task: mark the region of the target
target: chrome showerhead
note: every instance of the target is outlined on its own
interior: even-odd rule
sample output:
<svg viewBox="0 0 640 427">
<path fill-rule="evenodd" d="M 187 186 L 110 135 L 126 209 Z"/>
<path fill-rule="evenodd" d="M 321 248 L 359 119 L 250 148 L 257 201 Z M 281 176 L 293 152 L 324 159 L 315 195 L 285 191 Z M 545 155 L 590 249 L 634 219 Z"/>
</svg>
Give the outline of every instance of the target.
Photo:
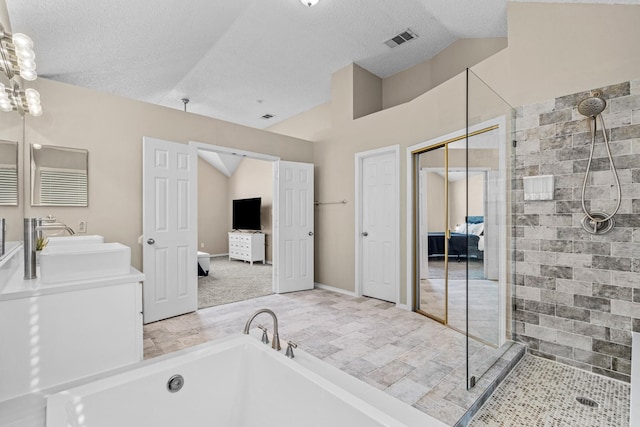
<svg viewBox="0 0 640 427">
<path fill-rule="evenodd" d="M 577 107 L 580 114 L 589 117 L 595 117 L 601 113 L 606 107 L 606 102 L 597 91 L 593 95 L 579 102 L 578 107 Z"/>
</svg>

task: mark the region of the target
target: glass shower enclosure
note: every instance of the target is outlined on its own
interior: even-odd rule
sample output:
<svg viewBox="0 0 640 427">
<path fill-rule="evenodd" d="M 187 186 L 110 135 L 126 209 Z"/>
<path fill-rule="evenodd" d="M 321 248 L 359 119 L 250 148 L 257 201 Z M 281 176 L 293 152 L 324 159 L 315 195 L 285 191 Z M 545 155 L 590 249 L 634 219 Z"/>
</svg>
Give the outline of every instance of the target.
<svg viewBox="0 0 640 427">
<path fill-rule="evenodd" d="M 515 127 L 515 111 L 508 104 L 476 75 L 468 69 L 459 83 L 464 86 L 465 107 L 457 110 L 457 115 L 450 123 L 460 123 L 459 129 L 428 141 L 411 152 L 413 165 L 414 249 L 414 310 L 460 332 L 466 339 L 467 388 L 472 388 L 511 345 L 512 325 L 510 303 L 514 285 L 512 264 L 510 203 L 512 158 L 511 149 Z"/>
</svg>

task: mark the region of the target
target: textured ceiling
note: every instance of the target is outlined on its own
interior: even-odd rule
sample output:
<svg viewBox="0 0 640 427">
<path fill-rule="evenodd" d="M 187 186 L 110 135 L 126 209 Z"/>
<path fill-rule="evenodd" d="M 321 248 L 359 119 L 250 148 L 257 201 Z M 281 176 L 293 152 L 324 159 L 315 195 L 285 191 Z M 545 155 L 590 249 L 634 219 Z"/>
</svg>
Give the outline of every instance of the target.
<svg viewBox="0 0 640 427">
<path fill-rule="evenodd" d="M 299 0 L 118 0 L 93 1 L 81 0 L 50 1 L 34 0 L 6 0 L 14 32 L 24 32 L 34 39 L 39 76 L 168 107 L 182 109 L 181 97 L 191 98 L 187 108 L 191 112 L 259 128 L 263 128 L 329 101 L 331 73 L 353 62 L 384 78 L 428 59 L 459 38 L 506 37 L 506 0 L 322 0 L 312 9 L 302 5 Z M 392 50 L 382 42 L 410 27 L 419 37 L 415 40 Z M 266 120 L 259 117 L 267 113 L 274 115 L 274 119 Z"/>
</svg>

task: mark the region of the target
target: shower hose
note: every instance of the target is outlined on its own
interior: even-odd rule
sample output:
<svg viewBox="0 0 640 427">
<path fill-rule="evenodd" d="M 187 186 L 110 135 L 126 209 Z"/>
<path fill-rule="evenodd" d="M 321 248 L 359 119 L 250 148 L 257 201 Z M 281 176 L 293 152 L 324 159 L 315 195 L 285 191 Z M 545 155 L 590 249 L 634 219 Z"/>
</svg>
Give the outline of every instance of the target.
<svg viewBox="0 0 640 427">
<path fill-rule="evenodd" d="M 621 202 L 621 187 L 615 164 L 614 164 L 606 131 L 605 123 L 601 113 L 596 116 L 598 117 L 591 117 L 594 119 L 590 121 L 590 127 L 592 139 L 590 153 L 582 188 L 581 199 L 582 207 L 585 214 L 589 219 L 590 223 L 593 227 L 593 233 L 596 234 L 600 223 L 605 223 L 613 218 L 620 208 Z M 596 218 L 595 214 L 591 214 L 586 207 L 585 202 L 585 192 L 593 158 L 597 131 L 597 118 L 600 118 L 602 126 L 602 131 L 606 149 L 610 164 L 610 169 L 615 179 L 617 190 L 617 204 L 615 210 L 610 215 L 605 213 L 603 218 Z"/>
</svg>

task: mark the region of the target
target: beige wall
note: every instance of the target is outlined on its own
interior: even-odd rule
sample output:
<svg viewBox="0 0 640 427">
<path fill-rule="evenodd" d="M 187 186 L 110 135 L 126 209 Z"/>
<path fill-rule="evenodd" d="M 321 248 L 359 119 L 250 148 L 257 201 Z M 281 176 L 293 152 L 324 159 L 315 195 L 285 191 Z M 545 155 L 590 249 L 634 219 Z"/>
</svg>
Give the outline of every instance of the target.
<svg viewBox="0 0 640 427">
<path fill-rule="evenodd" d="M 446 230 L 445 205 L 445 181 L 443 177 L 436 173 L 432 172 L 427 172 L 426 181 L 427 182 L 426 189 L 427 196 L 426 201 L 427 223 L 428 231 L 433 232 L 441 232 Z"/>
<path fill-rule="evenodd" d="M 237 170 L 229 180 L 229 187 L 227 203 L 228 215 L 228 219 L 227 226 L 228 230 L 232 230 L 232 200 L 237 199 L 261 197 L 261 220 L 262 230 L 265 235 L 266 248 L 265 253 L 268 262 L 272 262 L 272 217 L 273 195 L 273 162 L 255 159 L 245 158 L 240 164 Z"/>
<path fill-rule="evenodd" d="M 214 255 L 228 254 L 228 244 L 229 218 L 228 197 L 229 178 L 205 161 L 199 158 L 198 163 L 198 250 Z"/>
<path fill-rule="evenodd" d="M 541 4 L 509 3 L 509 46 L 472 68 L 474 72 L 513 105 L 520 105 L 640 77 L 640 25 L 640 6 L 617 5 Z M 352 121 L 345 112 L 353 111 L 353 100 L 348 98 L 354 80 L 349 68 L 338 71 L 332 77 L 332 130 L 314 143 L 314 161 L 316 169 L 316 197 L 329 200 L 354 199 L 354 154 L 361 151 L 397 144 L 401 146 L 400 176 L 401 180 L 401 302 L 406 302 L 406 163 L 404 148 L 465 127 L 465 76 L 458 75 L 411 101 Z M 349 204 L 343 209 L 316 216 L 316 282 L 354 291 L 354 205 Z M 484 115 L 490 117 L 502 101 L 489 90 L 482 90 L 480 79 L 474 79 L 471 105 L 474 122 L 481 121 Z M 583 28 L 600 28 L 603 22 L 615 23 L 616 31 L 575 32 L 576 22 Z M 491 108 L 486 108 L 487 103 L 477 99 L 490 99 Z"/>
<path fill-rule="evenodd" d="M 469 216 L 484 216 L 484 174 L 470 175 L 467 181 L 463 179 L 451 182 L 449 187 L 450 207 L 450 229 L 454 230 L 457 225 L 465 223 L 467 208 Z M 468 204 L 467 201 L 467 184 L 468 186 Z"/>
<path fill-rule="evenodd" d="M 192 140 L 278 156 L 286 160 L 312 162 L 312 145 L 306 141 L 237 125 L 181 111 L 148 104 L 39 78 L 31 85 L 40 91 L 44 113 L 40 118 L 26 117 L 26 142 L 89 149 L 89 208 L 62 208 L 26 207 L 27 216 L 44 216 L 51 214 L 75 229 L 81 219 L 87 221 L 89 234 L 103 234 L 108 241 L 118 241 L 132 247 L 132 265 L 142 268 L 141 249 L 137 239 L 142 233 L 142 137 L 147 136 L 182 143 Z"/>
<path fill-rule="evenodd" d="M 331 103 L 325 103 L 298 115 L 290 119 L 267 128 L 268 131 L 284 135 L 291 136 L 311 141 L 316 141 L 322 139 L 330 130 L 332 123 L 331 117 L 332 113 Z"/>
<path fill-rule="evenodd" d="M 584 4 L 553 4 L 508 2 L 508 48 L 489 60 L 474 66 L 474 70 L 483 80 L 515 106 L 541 101 L 565 94 L 569 94 L 637 78 L 640 76 L 640 43 L 636 43 L 640 38 L 640 5 Z M 606 30 L 606 22 L 612 24 L 611 31 Z M 584 29 L 601 29 L 594 31 L 581 31 Z"/>
<path fill-rule="evenodd" d="M 353 118 L 356 119 L 381 110 L 382 108 L 382 79 L 359 66 L 353 65 L 353 75 Z"/>
<path fill-rule="evenodd" d="M 507 47 L 507 38 L 487 38 L 483 39 L 459 39 L 431 59 L 394 75 L 384 79 L 382 87 L 383 95 L 382 108 L 386 109 L 409 101 L 426 92 L 463 71 Z"/>
</svg>

